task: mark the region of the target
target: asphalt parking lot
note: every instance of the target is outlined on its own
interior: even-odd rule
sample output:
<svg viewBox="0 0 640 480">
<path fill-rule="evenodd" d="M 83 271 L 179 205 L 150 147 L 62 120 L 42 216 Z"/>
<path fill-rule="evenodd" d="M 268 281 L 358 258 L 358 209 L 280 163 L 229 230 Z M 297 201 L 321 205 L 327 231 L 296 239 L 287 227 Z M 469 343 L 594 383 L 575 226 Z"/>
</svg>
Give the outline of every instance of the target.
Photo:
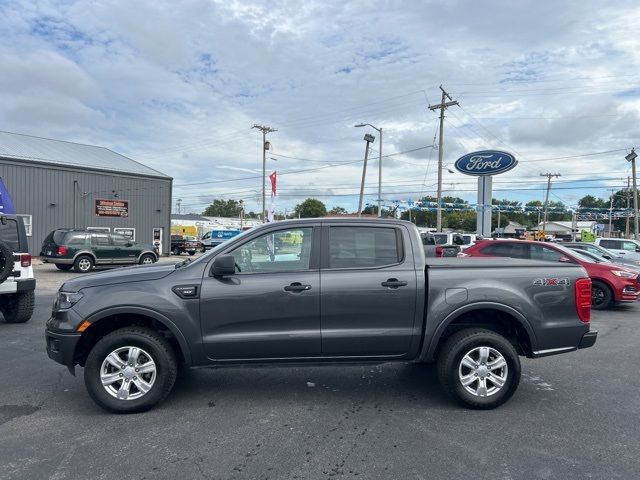
<svg viewBox="0 0 640 480">
<path fill-rule="evenodd" d="M 82 381 L 82 368 L 76 378 L 46 356 L 43 331 L 58 285 L 76 274 L 58 271 L 51 265 L 35 265 L 38 282 L 36 313 L 30 322 L 22 325 L 0 324 L 0 479 L 111 479 L 115 478 L 254 479 L 396 479 L 471 478 L 476 479 L 637 478 L 640 467 L 640 347 L 640 304 L 620 306 L 609 312 L 594 312 L 592 324 L 600 333 L 594 348 L 537 360 L 523 359 L 523 376 L 521 386 L 510 402 L 495 411 L 467 411 L 452 404 L 439 387 L 433 367 L 393 364 L 350 366 L 242 368 L 182 370 L 172 394 L 160 407 L 143 414 L 121 416 L 105 413 L 89 399 Z"/>
</svg>

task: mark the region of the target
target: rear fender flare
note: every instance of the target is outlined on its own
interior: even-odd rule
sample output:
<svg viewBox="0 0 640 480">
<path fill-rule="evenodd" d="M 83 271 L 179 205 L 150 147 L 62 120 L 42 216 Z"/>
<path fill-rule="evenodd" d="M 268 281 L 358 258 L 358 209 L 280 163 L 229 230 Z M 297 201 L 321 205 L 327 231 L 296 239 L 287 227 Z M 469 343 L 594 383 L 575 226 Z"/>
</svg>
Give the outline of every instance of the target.
<svg viewBox="0 0 640 480">
<path fill-rule="evenodd" d="M 492 302 L 477 302 L 459 308 L 449 314 L 440 324 L 435 331 L 428 345 L 427 351 L 422 353 L 427 361 L 435 360 L 435 353 L 440 339 L 445 330 L 451 323 L 464 314 L 478 310 L 496 310 L 501 311 L 513 317 L 526 331 L 531 345 L 532 351 L 535 351 L 537 347 L 537 340 L 534 332 L 526 318 L 519 312 L 511 307 L 503 304 Z"/>
</svg>

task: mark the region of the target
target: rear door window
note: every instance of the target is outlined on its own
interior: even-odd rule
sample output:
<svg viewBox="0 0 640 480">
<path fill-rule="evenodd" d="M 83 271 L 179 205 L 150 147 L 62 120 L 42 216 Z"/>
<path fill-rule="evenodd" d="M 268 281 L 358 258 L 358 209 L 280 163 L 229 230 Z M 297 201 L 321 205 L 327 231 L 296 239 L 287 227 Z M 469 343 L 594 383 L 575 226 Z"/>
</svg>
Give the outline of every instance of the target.
<svg viewBox="0 0 640 480">
<path fill-rule="evenodd" d="M 621 241 L 615 240 L 603 240 L 605 239 L 601 240 L 600 241 L 599 245 L 605 248 L 614 249 L 622 249 Z"/>
<path fill-rule="evenodd" d="M 448 235 L 446 234 L 434 234 L 435 242 L 438 245 L 444 245 L 448 243 Z"/>
<path fill-rule="evenodd" d="M 331 227 L 329 233 L 329 268 L 366 268 L 386 266 L 396 264 L 402 261 L 402 249 L 400 248 L 398 231 L 394 228 L 358 227 Z"/>
<path fill-rule="evenodd" d="M 523 244 L 506 243 L 504 242 L 496 241 L 496 243 L 486 246 L 480 251 L 485 255 L 502 257 L 526 259 L 528 255 L 527 245 Z"/>
<path fill-rule="evenodd" d="M 91 242 L 93 246 L 109 246 L 110 244 L 109 235 L 104 233 L 92 233 L 91 236 Z"/>
</svg>

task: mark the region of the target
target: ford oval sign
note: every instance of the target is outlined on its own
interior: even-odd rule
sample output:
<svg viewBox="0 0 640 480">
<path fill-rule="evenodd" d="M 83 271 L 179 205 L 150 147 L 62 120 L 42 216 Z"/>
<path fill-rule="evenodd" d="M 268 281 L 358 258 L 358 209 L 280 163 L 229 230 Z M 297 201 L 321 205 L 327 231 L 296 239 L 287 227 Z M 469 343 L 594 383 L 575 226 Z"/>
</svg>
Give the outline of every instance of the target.
<svg viewBox="0 0 640 480">
<path fill-rule="evenodd" d="M 455 168 L 460 172 L 464 174 L 476 176 L 488 176 L 503 173 L 512 169 L 517 165 L 517 161 L 513 155 L 504 151 L 492 150 L 486 150 L 469 153 L 459 158 L 455 163 Z"/>
</svg>

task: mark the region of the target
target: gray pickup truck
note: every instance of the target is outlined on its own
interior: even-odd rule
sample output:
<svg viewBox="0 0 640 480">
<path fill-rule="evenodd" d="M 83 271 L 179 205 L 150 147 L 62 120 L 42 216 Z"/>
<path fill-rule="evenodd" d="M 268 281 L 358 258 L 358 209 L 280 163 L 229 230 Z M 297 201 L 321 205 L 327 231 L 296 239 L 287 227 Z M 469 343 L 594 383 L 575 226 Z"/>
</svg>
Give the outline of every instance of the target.
<svg viewBox="0 0 640 480">
<path fill-rule="evenodd" d="M 437 362 L 438 375 L 445 390 L 465 407 L 489 409 L 508 401 L 520 382 L 520 356 L 533 358 L 591 347 L 598 333 L 590 330 L 591 283 L 584 270 L 578 265 L 504 259 L 430 259 L 426 263 L 419 231 L 410 222 L 382 219 L 329 219 L 274 222 L 245 232 L 193 261 L 137 267 L 79 277 L 62 284 L 46 327 L 47 355 L 75 372 L 75 365 L 83 366 L 86 389 L 97 404 L 112 412 L 146 411 L 164 399 L 172 389 L 180 363 L 191 367 L 296 362 Z"/>
</svg>

